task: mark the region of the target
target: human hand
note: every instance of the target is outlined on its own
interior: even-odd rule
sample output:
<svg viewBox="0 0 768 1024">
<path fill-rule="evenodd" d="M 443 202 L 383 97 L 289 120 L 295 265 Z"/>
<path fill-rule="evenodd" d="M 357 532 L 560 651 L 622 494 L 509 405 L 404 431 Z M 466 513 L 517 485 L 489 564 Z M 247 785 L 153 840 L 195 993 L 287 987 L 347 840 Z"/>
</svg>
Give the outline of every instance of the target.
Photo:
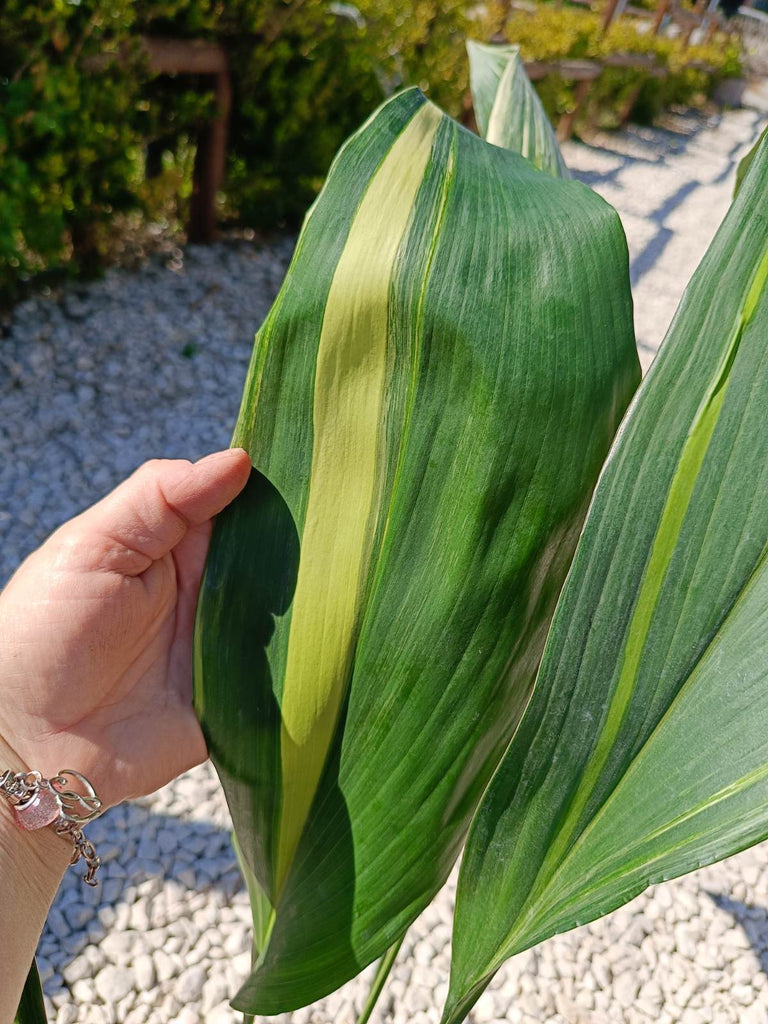
<svg viewBox="0 0 768 1024">
<path fill-rule="evenodd" d="M 211 519 L 243 489 L 250 471 L 250 458 L 242 449 L 230 449 L 197 461 L 151 461 L 94 506 L 61 527 L 23 563 L 0 596 L 0 735 L 26 765 L 50 777 L 65 768 L 82 772 L 94 785 L 105 806 L 154 791 L 207 756 L 205 742 L 191 705 L 192 651 L 195 606 L 210 534 Z"/>
</svg>

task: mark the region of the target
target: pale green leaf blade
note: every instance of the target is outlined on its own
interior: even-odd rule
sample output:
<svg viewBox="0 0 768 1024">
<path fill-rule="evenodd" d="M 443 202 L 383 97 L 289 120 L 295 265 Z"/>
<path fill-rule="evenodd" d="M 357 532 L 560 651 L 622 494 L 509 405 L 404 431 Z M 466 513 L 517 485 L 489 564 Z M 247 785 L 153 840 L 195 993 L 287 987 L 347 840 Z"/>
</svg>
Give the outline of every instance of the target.
<svg viewBox="0 0 768 1024">
<path fill-rule="evenodd" d="M 470 83 L 477 124 L 482 135 L 489 143 L 519 152 L 541 170 L 555 177 L 569 178 L 570 174 L 567 168 L 548 117 L 536 92 L 527 75 L 517 47 L 504 44 L 484 44 L 468 40 L 467 47 L 470 64 Z"/>
<path fill-rule="evenodd" d="M 236 999 L 238 1009 L 268 1015 L 307 1004 L 343 983 L 394 944 L 448 876 L 479 798 L 526 705 L 552 613 L 602 460 L 638 379 L 625 240 L 616 213 L 585 186 L 544 176 L 518 155 L 489 145 L 410 91 L 390 101 L 345 145 L 302 232 L 285 284 L 257 339 L 234 441 L 251 452 L 255 470 L 246 491 L 217 521 L 200 602 L 196 640 L 196 705 L 233 814 L 242 860 L 273 906 L 255 972 Z"/>
<path fill-rule="evenodd" d="M 768 669 L 765 655 L 768 632 L 768 444 L 764 419 L 768 401 L 768 142 L 763 142 L 734 204 L 688 288 L 662 348 L 634 402 L 605 466 L 550 633 L 534 694 L 520 728 L 488 790 L 471 829 L 461 873 L 455 922 L 454 961 L 446 1021 L 460 1021 L 503 961 L 512 954 L 617 907 L 649 885 L 729 855 L 768 836 Z"/>
<path fill-rule="evenodd" d="M 505 44 L 485 44 L 469 39 L 466 44 L 470 67 L 470 87 L 477 126 L 482 137 L 486 137 L 492 111 L 502 77 L 508 66 L 520 52 L 517 46 Z"/>
</svg>

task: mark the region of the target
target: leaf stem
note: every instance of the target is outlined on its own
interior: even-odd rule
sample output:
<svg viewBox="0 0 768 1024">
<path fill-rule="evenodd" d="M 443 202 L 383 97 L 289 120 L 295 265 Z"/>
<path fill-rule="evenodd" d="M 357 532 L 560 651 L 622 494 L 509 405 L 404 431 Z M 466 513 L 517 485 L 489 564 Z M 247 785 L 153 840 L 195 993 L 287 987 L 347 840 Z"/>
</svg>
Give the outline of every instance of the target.
<svg viewBox="0 0 768 1024">
<path fill-rule="evenodd" d="M 386 952 L 379 962 L 366 1002 L 356 1024 L 367 1024 L 376 1005 L 405 938 L 405 932 Z"/>
</svg>

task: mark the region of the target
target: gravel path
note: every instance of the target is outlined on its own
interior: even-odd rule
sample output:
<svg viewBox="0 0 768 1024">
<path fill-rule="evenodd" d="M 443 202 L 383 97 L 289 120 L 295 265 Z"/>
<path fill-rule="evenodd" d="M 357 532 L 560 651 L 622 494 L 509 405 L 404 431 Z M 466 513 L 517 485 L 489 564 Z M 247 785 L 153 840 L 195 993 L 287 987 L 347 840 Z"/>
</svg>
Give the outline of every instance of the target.
<svg viewBox="0 0 768 1024">
<path fill-rule="evenodd" d="M 255 328 L 275 295 L 292 246 L 286 239 L 259 249 L 245 242 L 179 252 L 167 266 L 156 263 L 134 273 L 112 272 L 101 282 L 19 304 L 0 344 L 0 582 L 53 527 L 105 492 L 144 459 L 161 454 L 195 458 L 228 442 Z M 71 871 L 52 912 L 38 952 L 52 1021 L 62 1024 L 228 1024 L 238 1019 L 225 1002 L 249 969 L 249 910 L 229 844 L 227 813 L 214 774 L 206 767 L 190 773 L 151 798 L 112 810 L 89 828 L 106 862 L 100 889 L 85 890 Z M 768 1024 L 768 844 L 688 877 L 656 888 L 601 922 L 558 937 L 508 963 L 472 1014 L 474 1022 L 580 1024 Z M 665 130 L 638 129 L 566 148 L 568 164 L 620 210 L 630 243 L 638 336 L 645 367 L 653 356 L 683 289 L 729 204 L 736 163 L 761 127 L 756 114 L 741 110 L 716 119 L 674 117 Z M 410 931 L 375 1019 L 382 1024 L 434 1024 L 446 989 L 453 887 L 452 881 Z M 351 1024 L 364 995 L 366 975 L 316 1006 L 281 1019 L 299 1024 Z"/>
</svg>

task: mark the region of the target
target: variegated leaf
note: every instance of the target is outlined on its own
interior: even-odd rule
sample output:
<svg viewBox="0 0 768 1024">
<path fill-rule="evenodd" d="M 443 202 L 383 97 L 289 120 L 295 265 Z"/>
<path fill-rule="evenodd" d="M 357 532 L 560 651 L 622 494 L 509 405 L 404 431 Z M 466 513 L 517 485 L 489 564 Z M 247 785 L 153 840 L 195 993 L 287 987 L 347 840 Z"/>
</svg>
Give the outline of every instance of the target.
<svg viewBox="0 0 768 1024">
<path fill-rule="evenodd" d="M 457 897 L 452 978 L 444 1022 L 460 1022 L 506 957 L 620 906 L 649 886 L 732 854 L 768 836 L 768 310 L 768 139 L 763 139 L 730 212 L 687 289 L 662 348 L 634 402 L 601 476 L 572 568 L 555 615 L 530 707 L 482 802 L 468 838 Z"/>
<path fill-rule="evenodd" d="M 196 639 L 196 704 L 231 808 L 257 918 L 259 959 L 235 1006 L 271 1015 L 311 1002 L 346 981 L 395 942 L 442 884 L 457 856 L 475 806 L 526 705 L 553 610 L 602 460 L 638 379 L 625 241 L 616 213 L 585 186 L 543 176 L 521 157 L 485 143 L 411 90 L 386 103 L 342 149 L 305 224 L 283 287 L 257 338 L 234 441 L 249 448 L 255 469 L 247 490 L 217 522 L 202 592 Z"/>
</svg>

